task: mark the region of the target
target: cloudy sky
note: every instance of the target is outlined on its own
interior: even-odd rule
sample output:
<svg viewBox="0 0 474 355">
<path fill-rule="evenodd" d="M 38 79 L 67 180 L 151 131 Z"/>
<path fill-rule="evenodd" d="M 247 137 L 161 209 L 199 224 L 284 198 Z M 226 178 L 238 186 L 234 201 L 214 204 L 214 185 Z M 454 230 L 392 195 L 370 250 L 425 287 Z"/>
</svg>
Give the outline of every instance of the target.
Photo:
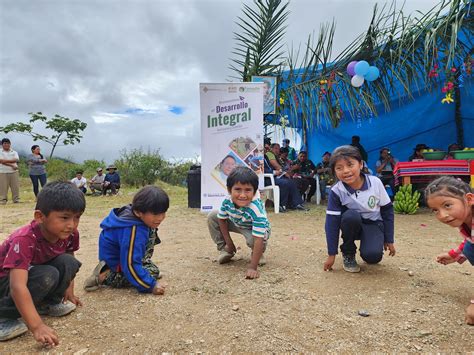
<svg viewBox="0 0 474 355">
<path fill-rule="evenodd" d="M 56 114 L 82 120 L 88 124 L 80 145 L 58 148 L 55 154 L 78 161 L 95 158 L 109 162 L 118 157 L 120 150 L 134 148 L 159 149 L 166 158 L 194 158 L 200 155 L 200 122 L 198 86 L 200 82 L 226 82 L 233 73 L 228 69 L 234 45 L 233 32 L 238 30 L 235 22 L 241 13 L 242 3 L 253 4 L 251 0 L 238 1 L 234 0 L 0 0 L 0 126 L 13 122 L 29 120 L 27 113 L 40 111 L 49 116 Z M 335 19 L 337 23 L 334 52 L 339 52 L 368 26 L 376 0 L 291 0 L 286 40 L 287 46 L 297 46 L 324 23 Z M 425 12 L 441 1 L 429 0 L 409 0 L 405 5 L 405 14 L 418 10 Z M 30 138 L 10 133 L 14 150 L 26 152 L 33 143 Z M 49 153 L 50 147 L 42 143 L 43 152 Z"/>
</svg>

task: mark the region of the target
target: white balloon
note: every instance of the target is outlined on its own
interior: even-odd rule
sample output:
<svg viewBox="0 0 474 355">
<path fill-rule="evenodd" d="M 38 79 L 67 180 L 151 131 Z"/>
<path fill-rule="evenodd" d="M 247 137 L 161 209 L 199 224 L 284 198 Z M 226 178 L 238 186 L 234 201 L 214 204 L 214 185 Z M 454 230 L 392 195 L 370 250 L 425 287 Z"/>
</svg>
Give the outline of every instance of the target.
<svg viewBox="0 0 474 355">
<path fill-rule="evenodd" d="M 361 87 L 364 83 L 365 80 L 363 76 L 358 75 L 354 75 L 351 80 L 351 82 L 352 86 L 357 87 Z"/>
</svg>

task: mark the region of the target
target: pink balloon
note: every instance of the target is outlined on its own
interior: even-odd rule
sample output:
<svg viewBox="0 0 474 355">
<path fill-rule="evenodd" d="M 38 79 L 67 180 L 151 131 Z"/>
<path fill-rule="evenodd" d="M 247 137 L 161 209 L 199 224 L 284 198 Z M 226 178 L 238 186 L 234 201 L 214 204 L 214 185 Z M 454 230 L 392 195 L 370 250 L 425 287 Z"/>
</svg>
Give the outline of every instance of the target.
<svg viewBox="0 0 474 355">
<path fill-rule="evenodd" d="M 355 65 L 359 62 L 357 61 L 352 61 L 348 64 L 347 68 L 347 72 L 350 76 L 354 76 L 355 74 Z"/>
</svg>

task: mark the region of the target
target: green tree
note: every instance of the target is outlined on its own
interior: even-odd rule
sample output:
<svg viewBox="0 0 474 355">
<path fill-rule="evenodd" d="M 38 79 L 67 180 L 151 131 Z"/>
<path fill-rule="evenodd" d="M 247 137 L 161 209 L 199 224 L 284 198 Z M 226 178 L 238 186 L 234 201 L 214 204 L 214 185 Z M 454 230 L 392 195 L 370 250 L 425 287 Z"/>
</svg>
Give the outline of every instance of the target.
<svg viewBox="0 0 474 355">
<path fill-rule="evenodd" d="M 87 124 L 79 120 L 61 116 L 57 114 L 53 117 L 49 118 L 40 112 L 35 113 L 28 113 L 31 117 L 28 123 L 19 122 L 9 124 L 0 128 L 0 132 L 3 132 L 7 134 L 11 132 L 23 134 L 31 136 L 34 141 L 42 141 L 51 145 L 52 147 L 49 158 L 52 158 L 55 148 L 58 146 L 74 145 L 75 143 L 79 143 L 83 136 L 81 135 L 87 126 Z M 41 134 L 33 130 L 34 124 L 38 121 L 44 122 L 45 128 L 54 132 L 49 136 Z"/>
</svg>

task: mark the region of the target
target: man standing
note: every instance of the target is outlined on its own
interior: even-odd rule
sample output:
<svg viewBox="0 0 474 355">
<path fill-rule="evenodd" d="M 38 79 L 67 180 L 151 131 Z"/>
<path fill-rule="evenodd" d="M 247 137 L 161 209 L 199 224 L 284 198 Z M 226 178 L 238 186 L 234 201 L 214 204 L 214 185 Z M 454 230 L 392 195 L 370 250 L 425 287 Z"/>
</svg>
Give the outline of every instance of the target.
<svg viewBox="0 0 474 355">
<path fill-rule="evenodd" d="M 19 175 L 18 168 L 19 156 L 17 152 L 11 149 L 11 141 L 7 138 L 3 138 L 1 142 L 2 144 L 2 148 L 0 151 L 0 204 L 6 204 L 8 199 L 7 195 L 8 193 L 8 188 L 10 188 L 12 195 L 12 199 L 14 203 L 18 203 L 20 199 L 19 198 Z"/>
<path fill-rule="evenodd" d="M 286 138 L 287 139 L 283 139 L 282 146 L 283 147 L 287 147 L 288 149 L 288 159 L 292 161 L 296 160 L 297 156 L 296 151 L 293 147 L 290 146 L 290 140 Z"/>
<path fill-rule="evenodd" d="M 352 136 L 352 141 L 351 145 L 359 149 L 361 155 L 363 160 L 367 163 L 368 163 L 368 155 L 366 151 L 362 145 L 360 143 L 360 137 L 356 135 L 354 136 Z"/>
</svg>

